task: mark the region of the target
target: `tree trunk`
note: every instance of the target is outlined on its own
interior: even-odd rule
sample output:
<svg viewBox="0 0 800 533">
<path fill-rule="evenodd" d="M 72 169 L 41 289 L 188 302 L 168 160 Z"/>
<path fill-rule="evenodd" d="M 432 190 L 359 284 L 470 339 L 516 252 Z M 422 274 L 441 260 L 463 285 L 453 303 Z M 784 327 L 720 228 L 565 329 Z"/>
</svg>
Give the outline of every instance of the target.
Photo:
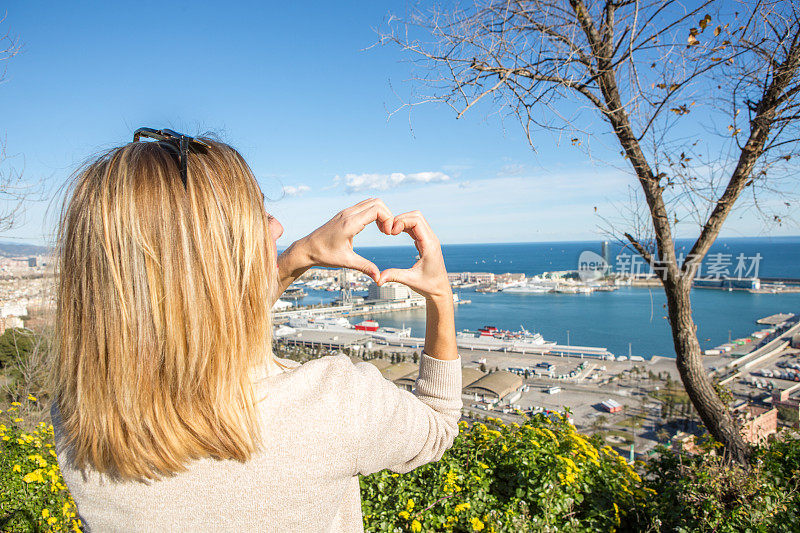
<svg viewBox="0 0 800 533">
<path fill-rule="evenodd" d="M 734 419 L 730 410 L 721 400 L 706 373 L 701 361 L 701 351 L 692 315 L 690 295 L 692 280 L 690 275 L 682 275 L 676 280 L 669 276 L 663 281 L 668 303 L 668 310 L 676 356 L 676 364 L 685 388 L 691 401 L 707 429 L 715 439 L 724 445 L 726 453 L 730 458 L 745 466 L 748 464 L 751 451 L 740 432 L 738 423 Z"/>
</svg>

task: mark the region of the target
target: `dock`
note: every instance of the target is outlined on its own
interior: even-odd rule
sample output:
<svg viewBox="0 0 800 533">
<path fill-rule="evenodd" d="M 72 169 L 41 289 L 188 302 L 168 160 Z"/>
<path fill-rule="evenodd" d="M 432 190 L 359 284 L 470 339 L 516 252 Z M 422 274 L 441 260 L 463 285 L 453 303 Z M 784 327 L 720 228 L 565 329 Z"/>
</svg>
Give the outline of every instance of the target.
<svg viewBox="0 0 800 533">
<path fill-rule="evenodd" d="M 792 313 L 778 313 L 757 320 L 756 323 L 763 325 L 771 325 L 773 326 L 781 324 L 796 316 Z"/>
<path fill-rule="evenodd" d="M 457 337 L 457 346 L 459 350 L 501 353 L 536 356 L 550 356 L 584 358 L 606 359 L 614 356 L 606 348 L 598 347 L 568 346 L 553 344 L 544 344 L 538 345 L 515 340 L 487 339 L 478 337 L 472 338 Z M 424 346 L 425 339 L 421 337 L 412 337 L 380 332 L 358 331 L 335 327 L 337 328 L 292 328 L 293 332 L 285 334 L 285 338 L 299 340 L 326 347 L 335 346 L 344 343 L 345 339 L 350 342 L 346 346 L 365 345 L 366 341 L 389 346 L 420 349 Z"/>
<path fill-rule="evenodd" d="M 303 316 L 326 317 L 342 317 L 375 315 L 413 309 L 424 309 L 425 305 L 424 297 L 409 299 L 376 303 L 331 305 L 316 307 L 307 307 L 287 309 L 273 312 L 273 319 L 275 323 L 283 323 L 294 317 Z M 454 301 L 454 306 L 472 303 L 467 299 L 461 299 Z"/>
</svg>

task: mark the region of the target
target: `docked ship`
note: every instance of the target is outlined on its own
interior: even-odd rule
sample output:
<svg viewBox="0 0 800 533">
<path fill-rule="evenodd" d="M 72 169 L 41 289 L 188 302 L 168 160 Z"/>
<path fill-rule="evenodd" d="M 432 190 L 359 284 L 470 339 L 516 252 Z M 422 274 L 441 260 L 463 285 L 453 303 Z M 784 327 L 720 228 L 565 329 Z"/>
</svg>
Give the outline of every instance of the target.
<svg viewBox="0 0 800 533">
<path fill-rule="evenodd" d="M 530 283 L 525 283 L 527 284 L 506 287 L 502 289 L 503 292 L 512 293 L 546 293 L 551 292 L 552 288 L 543 285 Z"/>
<path fill-rule="evenodd" d="M 292 316 L 288 322 L 288 326 L 292 328 L 303 329 L 320 329 L 333 331 L 352 330 L 353 328 L 352 324 L 344 317 L 304 316 Z"/>
<path fill-rule="evenodd" d="M 533 333 L 521 326 L 521 329 L 516 331 L 502 330 L 494 326 L 487 325 L 475 331 L 468 330 L 464 330 L 457 332 L 457 337 L 464 340 L 471 339 L 478 339 L 491 342 L 495 341 L 510 341 L 516 344 L 526 344 L 538 346 L 553 345 L 556 343 L 544 340 L 541 334 L 537 333 Z"/>
<path fill-rule="evenodd" d="M 375 321 L 371 320 L 364 320 L 354 326 L 354 329 L 361 331 L 372 332 L 377 332 L 379 328 L 379 323 Z"/>
<path fill-rule="evenodd" d="M 281 298 L 294 299 L 301 299 L 308 295 L 302 288 L 289 288 L 282 294 Z"/>
<path fill-rule="evenodd" d="M 474 289 L 479 293 L 495 293 L 499 290 L 497 286 L 495 285 L 484 285 Z"/>
<path fill-rule="evenodd" d="M 353 326 L 355 330 L 378 334 L 376 336 L 389 337 L 400 337 L 409 338 L 411 335 L 411 328 L 401 327 L 403 328 L 381 327 L 377 321 L 371 320 L 365 320 Z"/>
</svg>

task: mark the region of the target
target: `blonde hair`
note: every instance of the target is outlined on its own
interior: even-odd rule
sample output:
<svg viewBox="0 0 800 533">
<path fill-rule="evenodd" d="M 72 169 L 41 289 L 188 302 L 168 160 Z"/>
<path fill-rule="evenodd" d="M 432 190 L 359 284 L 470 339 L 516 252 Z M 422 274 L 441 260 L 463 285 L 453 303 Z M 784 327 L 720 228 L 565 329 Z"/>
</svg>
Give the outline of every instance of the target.
<svg viewBox="0 0 800 533">
<path fill-rule="evenodd" d="M 73 464 L 82 470 L 88 466 L 120 480 L 158 479 L 185 470 L 189 460 L 205 457 L 246 461 L 260 446 L 260 431 L 250 373 L 257 366 L 275 364 L 271 350 L 271 306 L 277 281 L 276 264 L 262 192 L 243 157 L 228 145 L 203 136 L 209 149 L 188 155 L 188 183 L 183 185 L 175 155 L 160 142 L 135 142 L 109 151 L 77 174 L 62 210 L 58 237 L 59 275 L 57 286 L 56 350 L 52 378 L 65 439 Z"/>
</svg>

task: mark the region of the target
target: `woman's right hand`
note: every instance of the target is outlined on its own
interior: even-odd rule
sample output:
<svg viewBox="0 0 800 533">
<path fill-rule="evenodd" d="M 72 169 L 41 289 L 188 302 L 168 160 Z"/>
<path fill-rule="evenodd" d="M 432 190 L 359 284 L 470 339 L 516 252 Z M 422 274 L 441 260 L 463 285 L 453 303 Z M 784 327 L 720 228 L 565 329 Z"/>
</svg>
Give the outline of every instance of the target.
<svg viewBox="0 0 800 533">
<path fill-rule="evenodd" d="M 379 286 L 391 281 L 401 282 L 430 300 L 444 300 L 452 304 L 452 290 L 448 279 L 440 244 L 438 239 L 423 216 L 419 211 L 412 211 L 395 217 L 389 235 L 397 235 L 402 232 L 408 233 L 413 239 L 419 254 L 419 259 L 411 268 L 405 269 L 390 268 L 381 272 L 378 282 Z"/>
</svg>

